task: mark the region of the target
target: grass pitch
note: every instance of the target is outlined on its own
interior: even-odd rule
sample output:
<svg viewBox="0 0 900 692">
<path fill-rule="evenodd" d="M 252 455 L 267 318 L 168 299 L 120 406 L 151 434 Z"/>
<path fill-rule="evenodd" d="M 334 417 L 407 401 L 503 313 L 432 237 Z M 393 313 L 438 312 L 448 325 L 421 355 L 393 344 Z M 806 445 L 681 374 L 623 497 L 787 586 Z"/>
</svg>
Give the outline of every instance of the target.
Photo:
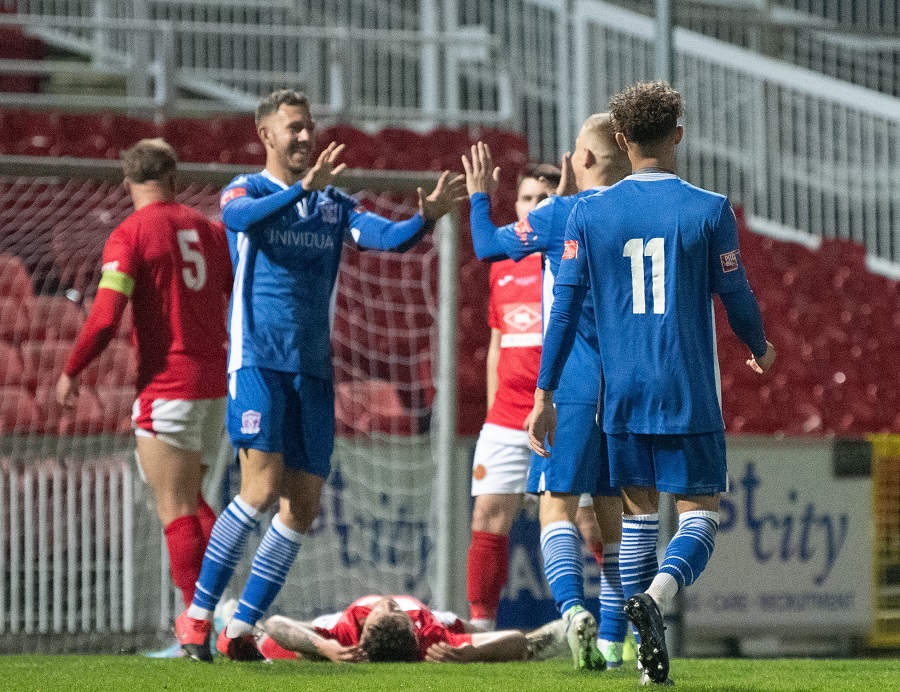
<svg viewBox="0 0 900 692">
<path fill-rule="evenodd" d="M 0 690 L 54 691 L 129 692 L 140 690 L 164 690 L 168 692 L 235 691 L 272 692 L 311 690 L 318 692 L 392 692 L 396 690 L 451 692 L 526 692 L 550 690 L 555 692 L 641 689 L 634 669 L 592 673 L 574 672 L 565 658 L 539 663 L 451 665 L 417 664 L 337 664 L 281 661 L 271 664 L 240 664 L 218 660 L 211 666 L 183 660 L 157 660 L 124 656 L 0 656 Z M 847 690 L 897 691 L 900 687 L 900 659 L 856 660 L 781 659 L 777 660 L 677 659 L 671 669 L 676 691 L 733 692 L 843 692 Z"/>
</svg>

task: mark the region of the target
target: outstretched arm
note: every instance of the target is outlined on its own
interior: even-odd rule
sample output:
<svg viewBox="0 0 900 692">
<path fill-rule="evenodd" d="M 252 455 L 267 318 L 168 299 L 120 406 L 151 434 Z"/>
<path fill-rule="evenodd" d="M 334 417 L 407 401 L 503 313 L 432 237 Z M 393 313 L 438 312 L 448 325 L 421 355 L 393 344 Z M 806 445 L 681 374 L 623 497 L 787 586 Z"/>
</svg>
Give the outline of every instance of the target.
<svg viewBox="0 0 900 692">
<path fill-rule="evenodd" d="M 525 660 L 527 654 L 528 644 L 526 636 L 517 630 L 504 630 L 495 632 L 471 634 L 472 642 L 454 646 L 446 642 L 439 642 L 430 646 L 425 655 L 426 662 L 443 663 L 504 662 Z"/>
<path fill-rule="evenodd" d="M 419 213 L 404 221 L 394 222 L 371 212 L 352 212 L 350 219 L 351 236 L 363 248 L 404 252 L 413 246 L 433 227 L 436 220 L 450 211 L 455 203 L 464 198 L 462 176 L 457 176 L 451 179 L 449 171 L 445 171 L 439 179 L 434 191 L 426 196 L 422 188 L 418 188 L 419 204 Z"/>
<path fill-rule="evenodd" d="M 322 152 L 314 165 L 308 169 L 302 180 L 284 190 L 259 198 L 248 197 L 247 188 L 238 183 L 232 184 L 223 191 L 221 199 L 223 221 L 228 228 L 237 232 L 246 232 L 251 226 L 296 203 L 305 192 L 323 189 L 332 183 L 334 177 L 344 170 L 346 164 L 337 164 L 336 160 L 345 147 L 332 141 Z"/>
<path fill-rule="evenodd" d="M 282 616 L 272 616 L 264 624 L 265 631 L 275 642 L 286 649 L 296 652 L 313 659 L 325 659 L 337 662 L 360 662 L 365 661 L 365 653 L 358 647 L 345 647 L 338 642 L 319 635 L 309 623 L 305 623 Z"/>
</svg>

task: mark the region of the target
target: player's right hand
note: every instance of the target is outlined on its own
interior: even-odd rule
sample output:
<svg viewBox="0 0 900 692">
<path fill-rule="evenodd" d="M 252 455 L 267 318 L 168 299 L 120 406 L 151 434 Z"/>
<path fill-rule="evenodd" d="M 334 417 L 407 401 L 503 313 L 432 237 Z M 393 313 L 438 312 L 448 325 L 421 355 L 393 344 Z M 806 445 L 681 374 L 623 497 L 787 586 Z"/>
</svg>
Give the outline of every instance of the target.
<svg viewBox="0 0 900 692">
<path fill-rule="evenodd" d="M 328 640 L 327 648 L 319 647 L 325 649 L 321 652 L 330 660 L 337 663 L 355 663 L 366 662 L 368 659 L 364 650 L 358 646 L 342 646 L 336 641 L 332 640 Z"/>
<path fill-rule="evenodd" d="M 471 163 L 464 154 L 461 158 L 465 173 L 467 191 L 470 196 L 478 192 L 482 192 L 490 195 L 497 188 L 499 181 L 500 167 L 494 167 L 488 145 L 480 141 L 471 147 Z"/>
<path fill-rule="evenodd" d="M 78 395 L 78 382 L 76 378 L 71 378 L 63 372 L 56 385 L 56 399 L 58 404 L 67 408 L 71 408 L 75 406 Z"/>
<path fill-rule="evenodd" d="M 537 389 L 535 393 L 535 405 L 525 421 L 525 427 L 528 433 L 529 444 L 533 451 L 542 457 L 547 458 L 551 455 L 549 448 L 555 444 L 555 432 L 557 420 L 557 413 L 552 401 L 552 393 Z"/>
<path fill-rule="evenodd" d="M 752 357 L 746 361 L 748 366 L 750 366 L 756 373 L 763 374 L 768 370 L 774 362 L 777 355 L 777 353 L 774 347 L 770 342 L 766 341 L 767 348 L 765 354 L 758 358 Z"/>
<path fill-rule="evenodd" d="M 571 152 L 565 152 L 562 156 L 560 166 L 561 174 L 560 181 L 556 189 L 555 194 L 559 196 L 569 196 L 578 193 L 578 188 L 575 179 L 575 175 L 571 160 Z"/>
<path fill-rule="evenodd" d="M 301 181 L 304 191 L 321 190 L 333 183 L 333 179 L 346 168 L 346 164 L 336 164 L 336 160 L 345 147 L 344 143 L 339 145 L 335 142 L 331 142 L 322 152 L 313 166 L 309 168 Z"/>
</svg>

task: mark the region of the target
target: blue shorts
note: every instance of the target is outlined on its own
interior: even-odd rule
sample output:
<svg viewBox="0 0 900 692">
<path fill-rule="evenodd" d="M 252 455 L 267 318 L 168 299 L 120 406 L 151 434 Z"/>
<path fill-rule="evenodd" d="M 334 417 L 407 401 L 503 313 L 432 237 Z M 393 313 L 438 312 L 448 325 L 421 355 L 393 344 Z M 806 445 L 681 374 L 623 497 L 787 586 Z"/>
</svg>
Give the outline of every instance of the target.
<svg viewBox="0 0 900 692">
<path fill-rule="evenodd" d="M 619 487 L 651 487 L 663 492 L 686 495 L 710 495 L 725 491 L 727 486 L 726 451 L 724 431 L 692 435 L 606 434 L 613 482 Z"/>
<path fill-rule="evenodd" d="M 548 491 L 578 495 L 585 493 L 596 495 L 619 496 L 619 489 L 611 487 L 609 463 L 604 435 L 596 423 L 596 406 L 592 404 L 580 404 L 565 403 L 556 405 L 557 413 L 556 443 L 550 450 L 550 457 L 544 458 L 532 453 L 527 489 L 530 494 Z"/>
<path fill-rule="evenodd" d="M 230 374 L 226 419 L 226 426 L 232 443 L 236 448 L 278 453 L 283 455 L 285 467 L 326 478 L 330 471 L 330 462 L 334 446 L 335 424 L 333 383 L 299 374 L 254 367 L 244 367 Z"/>
</svg>

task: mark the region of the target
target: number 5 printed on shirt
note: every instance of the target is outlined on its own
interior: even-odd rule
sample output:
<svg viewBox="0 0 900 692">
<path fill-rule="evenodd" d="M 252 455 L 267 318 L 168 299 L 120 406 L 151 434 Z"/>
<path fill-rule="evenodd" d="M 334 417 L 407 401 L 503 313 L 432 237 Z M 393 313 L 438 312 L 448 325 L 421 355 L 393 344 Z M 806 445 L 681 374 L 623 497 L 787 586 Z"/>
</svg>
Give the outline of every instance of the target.
<svg viewBox="0 0 900 692">
<path fill-rule="evenodd" d="M 205 285 L 207 276 L 205 259 L 199 250 L 190 245 L 199 243 L 199 236 L 197 231 L 193 229 L 177 230 L 177 238 L 182 259 L 187 266 L 182 269 L 182 277 L 187 288 L 199 292 Z"/>
<path fill-rule="evenodd" d="M 645 283 L 645 264 L 644 257 L 649 256 L 651 260 L 651 266 L 653 309 L 653 314 L 665 314 L 665 261 L 664 242 L 663 238 L 651 238 L 646 243 L 640 238 L 635 238 L 625 242 L 623 256 L 630 258 L 633 295 L 633 314 L 646 314 Z"/>
</svg>

